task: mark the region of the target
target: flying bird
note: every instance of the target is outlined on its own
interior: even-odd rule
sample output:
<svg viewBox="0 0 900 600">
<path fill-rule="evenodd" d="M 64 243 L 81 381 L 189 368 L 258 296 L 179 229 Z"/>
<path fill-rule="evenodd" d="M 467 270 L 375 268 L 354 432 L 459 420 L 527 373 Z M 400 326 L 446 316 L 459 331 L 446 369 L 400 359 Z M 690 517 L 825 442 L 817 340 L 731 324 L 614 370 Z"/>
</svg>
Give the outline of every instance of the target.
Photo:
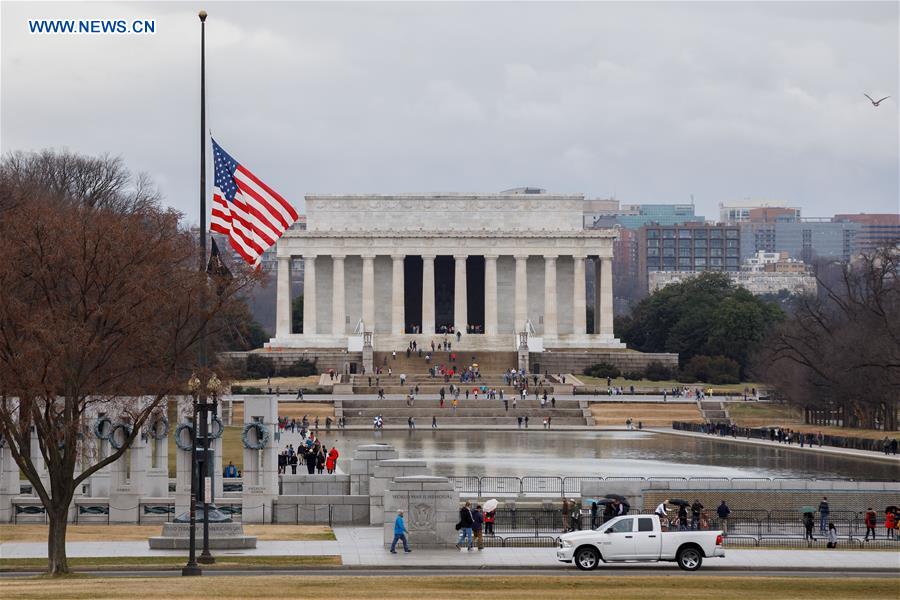
<svg viewBox="0 0 900 600">
<path fill-rule="evenodd" d="M 887 99 L 891 96 L 887 96 L 876 101 L 876 100 L 872 99 L 869 95 L 864 93 L 864 96 L 868 98 L 874 107 L 878 107 L 882 101 L 883 101 Z"/>
</svg>

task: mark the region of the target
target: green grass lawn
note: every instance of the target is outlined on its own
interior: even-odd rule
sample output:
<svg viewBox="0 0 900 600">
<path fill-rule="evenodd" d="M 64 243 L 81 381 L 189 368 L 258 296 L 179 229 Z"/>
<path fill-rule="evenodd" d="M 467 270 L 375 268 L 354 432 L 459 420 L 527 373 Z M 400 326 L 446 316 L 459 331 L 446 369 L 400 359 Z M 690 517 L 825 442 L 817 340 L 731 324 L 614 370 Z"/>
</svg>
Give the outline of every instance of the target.
<svg viewBox="0 0 900 600">
<path fill-rule="evenodd" d="M 229 569 L 240 567 L 276 567 L 280 568 L 297 567 L 314 567 L 341 566 L 340 556 L 228 556 L 216 555 L 216 565 L 204 565 L 203 568 Z M 186 556 L 157 556 L 153 557 L 81 557 L 69 558 L 69 567 L 75 570 L 82 569 L 117 569 L 140 568 L 153 569 L 184 566 L 186 560 Z M 9 571 L 32 571 L 36 569 L 46 569 L 47 559 L 29 558 L 15 558 L 13 559 L 0 559 L 0 570 Z"/>
</svg>

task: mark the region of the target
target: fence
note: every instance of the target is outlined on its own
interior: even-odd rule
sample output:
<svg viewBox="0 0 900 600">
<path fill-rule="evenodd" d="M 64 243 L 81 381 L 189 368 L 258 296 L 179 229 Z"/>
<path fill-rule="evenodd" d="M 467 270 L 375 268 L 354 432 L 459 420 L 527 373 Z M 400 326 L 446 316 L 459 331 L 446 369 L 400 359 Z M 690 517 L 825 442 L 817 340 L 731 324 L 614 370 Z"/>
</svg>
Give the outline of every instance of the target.
<svg viewBox="0 0 900 600">
<path fill-rule="evenodd" d="M 552 496 L 560 497 L 580 494 L 582 481 L 655 481 L 684 482 L 697 481 L 730 483 L 736 481 L 833 481 L 835 478 L 807 478 L 725 477 L 671 477 L 653 476 L 649 477 L 633 476 L 581 476 L 567 477 L 545 476 L 504 477 L 488 476 L 448 476 L 456 491 L 465 496 L 480 497 L 494 495 L 504 496 L 515 495 L 536 495 L 545 497 Z M 844 481 L 855 481 L 852 479 L 840 479 Z"/>
</svg>

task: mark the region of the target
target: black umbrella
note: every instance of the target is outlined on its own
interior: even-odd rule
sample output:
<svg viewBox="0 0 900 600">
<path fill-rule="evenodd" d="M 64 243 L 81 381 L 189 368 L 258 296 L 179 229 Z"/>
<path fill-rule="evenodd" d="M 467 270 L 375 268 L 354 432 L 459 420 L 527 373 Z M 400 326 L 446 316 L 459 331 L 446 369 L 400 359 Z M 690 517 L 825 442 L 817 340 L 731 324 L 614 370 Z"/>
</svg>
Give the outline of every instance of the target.
<svg viewBox="0 0 900 600">
<path fill-rule="evenodd" d="M 615 494 L 607 494 L 606 493 L 605 498 L 611 500 L 616 500 L 622 503 L 627 503 L 627 501 L 625 497 L 621 495 Z"/>
<path fill-rule="evenodd" d="M 612 500 L 607 498 L 603 498 L 601 499 L 594 499 L 590 500 L 592 502 L 596 502 L 596 504 L 601 505 L 608 505 L 612 503 Z"/>
<path fill-rule="evenodd" d="M 688 501 L 683 499 L 673 498 L 674 499 L 669 499 L 667 503 L 680 506 L 689 506 L 691 503 Z"/>
<path fill-rule="evenodd" d="M 885 512 L 892 512 L 890 511 L 896 512 L 899 510 L 897 506 L 892 505 L 887 507 L 886 506 Z"/>
</svg>

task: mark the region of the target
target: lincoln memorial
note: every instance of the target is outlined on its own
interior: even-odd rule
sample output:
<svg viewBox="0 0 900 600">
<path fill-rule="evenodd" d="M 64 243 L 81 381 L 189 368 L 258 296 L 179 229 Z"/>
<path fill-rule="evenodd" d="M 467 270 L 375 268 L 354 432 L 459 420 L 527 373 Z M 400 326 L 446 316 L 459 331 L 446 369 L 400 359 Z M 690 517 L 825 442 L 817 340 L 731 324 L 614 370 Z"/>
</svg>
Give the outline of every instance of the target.
<svg viewBox="0 0 900 600">
<path fill-rule="evenodd" d="M 277 243 L 276 335 L 266 346 L 273 348 L 360 350 L 364 334 L 370 334 L 373 347 L 379 350 L 403 350 L 412 338 L 426 344 L 445 333 L 463 332 L 466 350 L 514 351 L 525 332 L 532 351 L 563 349 L 621 349 L 625 346 L 613 336 L 612 255 L 615 230 L 585 230 L 582 225 L 583 195 L 501 193 L 497 194 L 313 195 L 306 197 L 307 229 L 289 230 Z M 304 261 L 303 331 L 291 331 L 291 261 Z M 586 269 L 595 269 L 595 326 L 587 330 Z"/>
</svg>

